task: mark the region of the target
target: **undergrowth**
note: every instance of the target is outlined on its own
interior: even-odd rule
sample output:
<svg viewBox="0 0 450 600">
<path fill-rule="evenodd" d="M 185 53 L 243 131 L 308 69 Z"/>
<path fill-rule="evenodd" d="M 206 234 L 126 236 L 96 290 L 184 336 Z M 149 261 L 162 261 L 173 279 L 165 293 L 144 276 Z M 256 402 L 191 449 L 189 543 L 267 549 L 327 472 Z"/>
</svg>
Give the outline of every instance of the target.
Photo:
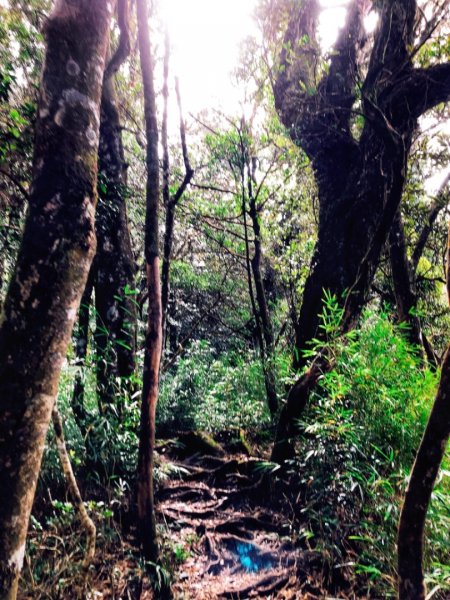
<svg viewBox="0 0 450 600">
<path fill-rule="evenodd" d="M 289 492 L 298 516 L 298 536 L 304 544 L 321 552 L 330 565 L 330 591 L 348 586 L 356 597 L 393 597 L 396 583 L 396 532 L 400 507 L 413 461 L 436 392 L 439 376 L 421 363 L 416 352 L 408 344 L 404 329 L 391 323 L 388 313 L 365 311 L 359 329 L 342 338 L 339 333 L 342 310 L 331 296 L 321 323 L 326 337 L 325 348 L 335 362 L 334 369 L 322 376 L 302 420 L 297 458 L 288 465 Z M 63 372 L 58 403 L 64 418 L 66 439 L 71 458 L 82 485 L 87 506 L 99 529 L 98 547 L 107 554 L 111 581 L 115 578 L 114 547 L 119 547 L 124 564 L 131 561 L 129 577 L 138 579 L 141 567 L 124 540 L 120 522 L 123 506 L 131 499 L 137 455 L 139 414 L 139 394 L 121 397 L 121 409 L 114 407 L 99 416 L 95 390 L 95 365 L 89 363 L 85 369 L 85 407 L 89 418 L 88 439 L 81 435 L 71 409 L 74 368 L 67 364 Z M 196 341 L 161 380 L 157 426 L 170 430 L 197 429 L 213 432 L 236 428 L 266 428 L 271 423 L 265 400 L 264 378 L 258 357 L 247 352 L 217 353 L 206 341 Z M 63 597 L 76 578 L 83 552 L 83 534 L 77 530 L 74 509 L 65 494 L 59 461 L 50 432 L 40 480 L 36 507 L 31 526 L 24 575 L 35 598 L 45 597 L 46 589 L 60 590 L 50 597 Z M 450 592 L 450 568 L 448 561 L 450 546 L 450 460 L 447 453 L 427 518 L 425 567 L 427 584 L 436 599 Z M 288 357 L 279 355 L 276 359 L 278 383 L 286 381 L 288 374 Z M 163 480 L 170 465 L 165 463 L 156 467 L 156 477 Z M 171 563 L 181 559 L 181 550 L 171 549 Z M 324 346 L 323 339 L 311 348 L 311 355 Z M 125 582 L 117 582 L 117 589 L 124 589 Z"/>
<path fill-rule="evenodd" d="M 195 429 L 209 431 L 217 431 L 235 428 L 259 427 L 270 421 L 270 416 L 267 408 L 263 374 L 260 360 L 250 354 L 233 352 L 217 354 L 207 341 L 201 340 L 193 342 L 183 358 L 179 362 L 176 369 L 162 376 L 157 413 L 157 426 L 175 430 L 184 429 Z"/>
<path fill-rule="evenodd" d="M 291 465 L 292 478 L 302 490 L 299 511 L 305 524 L 299 533 L 309 543 L 329 556 L 333 578 L 351 580 L 355 574 L 361 583 L 360 594 L 368 594 L 372 597 L 386 597 L 394 595 L 396 580 L 396 533 L 401 503 L 407 484 L 407 480 L 436 392 L 439 376 L 422 364 L 416 353 L 407 343 L 404 328 L 392 324 L 387 314 L 368 311 L 364 314 L 361 327 L 342 338 L 337 335 L 342 312 L 335 300 L 329 296 L 322 324 L 327 340 L 324 345 L 335 360 L 334 370 L 323 375 L 300 425 L 303 432 L 298 457 Z M 450 486 L 449 457 L 447 453 L 427 518 L 425 567 L 428 586 L 443 597 L 450 589 L 450 568 L 448 561 L 450 546 Z"/>
</svg>

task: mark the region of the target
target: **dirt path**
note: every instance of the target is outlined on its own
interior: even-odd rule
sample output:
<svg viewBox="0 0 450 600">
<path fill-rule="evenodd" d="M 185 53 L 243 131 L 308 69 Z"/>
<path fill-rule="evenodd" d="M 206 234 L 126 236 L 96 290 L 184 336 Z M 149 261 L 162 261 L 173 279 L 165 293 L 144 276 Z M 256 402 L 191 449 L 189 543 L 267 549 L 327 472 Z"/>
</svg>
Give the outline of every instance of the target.
<svg viewBox="0 0 450 600">
<path fill-rule="evenodd" d="M 202 600 L 232 598 L 275 598 L 284 599 L 321 597 L 314 593 L 315 570 L 320 567 L 317 554 L 296 548 L 291 540 L 291 526 L 285 516 L 271 509 L 269 486 L 261 485 L 261 461 L 244 455 L 204 456 L 197 454 L 176 463 L 183 476 L 168 479 L 158 493 L 158 512 L 169 528 L 169 539 L 180 561 L 178 576 L 173 589 L 176 599 Z"/>
</svg>

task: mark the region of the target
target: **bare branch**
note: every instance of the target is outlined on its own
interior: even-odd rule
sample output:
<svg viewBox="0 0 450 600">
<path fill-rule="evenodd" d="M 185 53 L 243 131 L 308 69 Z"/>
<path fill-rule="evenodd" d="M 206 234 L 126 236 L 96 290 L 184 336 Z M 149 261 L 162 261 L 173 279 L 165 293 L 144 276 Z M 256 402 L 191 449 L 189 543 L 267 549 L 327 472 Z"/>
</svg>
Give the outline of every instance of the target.
<svg viewBox="0 0 450 600">
<path fill-rule="evenodd" d="M 411 260 L 411 264 L 413 273 L 417 273 L 417 268 L 433 226 L 440 212 L 448 203 L 449 198 L 448 187 L 450 180 L 450 173 L 449 173 L 442 184 L 429 210 L 426 223 L 423 227 L 412 255 Z"/>
</svg>

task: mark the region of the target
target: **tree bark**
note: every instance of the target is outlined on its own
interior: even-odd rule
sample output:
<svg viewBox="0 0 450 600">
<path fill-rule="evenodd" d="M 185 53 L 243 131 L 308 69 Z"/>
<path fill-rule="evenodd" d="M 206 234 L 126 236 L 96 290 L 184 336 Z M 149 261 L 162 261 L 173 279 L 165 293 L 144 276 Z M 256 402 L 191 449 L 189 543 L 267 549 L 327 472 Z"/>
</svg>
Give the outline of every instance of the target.
<svg viewBox="0 0 450 600">
<path fill-rule="evenodd" d="M 95 250 L 94 214 L 95 210 L 100 98 L 112 4 L 102 0 L 94 3 L 82 0 L 76 3 L 58 0 L 46 26 L 47 49 L 41 84 L 33 164 L 33 181 L 23 239 L 14 275 L 9 288 L 0 328 L 0 599 L 9 600 L 16 598 L 18 579 L 24 555 L 27 529 L 48 427 L 57 391 L 61 366 L 65 358 L 75 318 Z"/>
<path fill-rule="evenodd" d="M 85 375 L 86 358 L 89 340 L 89 330 L 90 310 L 93 288 L 93 272 L 92 266 L 81 301 L 78 313 L 78 326 L 76 336 L 74 336 L 75 347 L 76 363 L 78 370 L 75 376 L 74 385 L 71 404 L 75 420 L 84 439 L 88 432 L 88 425 L 86 421 L 87 413 L 84 405 Z"/>
<path fill-rule="evenodd" d="M 145 239 L 145 253 L 148 295 L 148 318 L 145 348 L 139 446 L 137 499 L 140 534 L 144 557 L 148 560 L 157 563 L 159 556 L 159 552 L 156 528 L 153 482 L 155 438 L 155 420 L 162 346 L 162 310 L 159 265 L 158 225 L 159 187 L 158 131 L 155 94 L 153 78 L 154 66 L 150 40 L 148 20 L 148 4 L 146 0 L 137 0 L 138 36 L 144 95 L 144 108 L 147 143 L 146 163 L 147 167 Z"/>
<path fill-rule="evenodd" d="M 435 400 L 412 470 L 400 517 L 398 536 L 398 554 L 399 596 L 400 600 L 424 600 L 426 595 L 422 563 L 423 559 L 424 531 L 426 517 L 433 489 L 445 451 L 450 433 L 450 346 L 442 363 L 441 379 Z M 449 264 L 450 254 L 450 234 L 449 237 L 449 250 L 447 254 L 447 269 Z M 447 289 L 450 299 L 450 287 L 448 279 Z"/>
<path fill-rule="evenodd" d="M 126 207 L 126 173 L 120 119 L 113 77 L 104 81 L 101 109 L 99 157 L 99 199 L 96 222 L 97 250 L 94 262 L 95 278 L 95 300 L 97 325 L 95 337 L 97 358 L 97 391 L 100 409 L 114 401 L 116 393 L 116 377 L 127 377 L 133 373 L 135 366 L 136 306 L 132 293 L 134 289 L 135 265 L 131 244 Z"/>
<path fill-rule="evenodd" d="M 400 210 L 398 210 L 394 219 L 389 236 L 389 250 L 393 284 L 396 302 L 398 319 L 400 323 L 407 323 L 409 326 L 407 334 L 410 342 L 416 349 L 423 358 L 424 346 L 420 321 L 414 312 L 417 302 L 413 288 L 412 275 L 407 254 L 404 230 Z"/>
</svg>

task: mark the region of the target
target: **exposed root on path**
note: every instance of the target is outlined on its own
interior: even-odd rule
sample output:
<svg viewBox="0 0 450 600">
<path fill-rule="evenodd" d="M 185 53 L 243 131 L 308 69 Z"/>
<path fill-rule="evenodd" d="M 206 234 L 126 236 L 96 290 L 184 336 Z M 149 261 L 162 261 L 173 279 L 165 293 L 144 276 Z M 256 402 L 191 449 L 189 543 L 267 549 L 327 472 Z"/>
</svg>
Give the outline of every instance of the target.
<svg viewBox="0 0 450 600">
<path fill-rule="evenodd" d="M 176 463 L 184 474 L 183 480 L 167 480 L 158 495 L 158 511 L 164 518 L 169 530 L 168 536 L 174 547 L 185 549 L 186 559 L 181 566 L 178 578 L 174 585 L 174 597 L 180 599 L 201 600 L 233 598 L 306 598 L 321 597 L 302 593 L 302 586 L 307 588 L 311 573 L 317 582 L 317 573 L 321 568 L 321 556 L 293 544 L 291 537 L 291 525 L 285 515 L 272 510 L 269 502 L 266 506 L 260 501 L 270 499 L 271 488 L 261 489 L 269 479 L 261 476 L 261 461 L 246 455 L 225 456 L 221 453 L 205 456 L 198 452 Z M 165 455 L 170 457 L 170 447 L 165 445 Z M 174 455 L 179 457 L 178 448 Z"/>
</svg>

